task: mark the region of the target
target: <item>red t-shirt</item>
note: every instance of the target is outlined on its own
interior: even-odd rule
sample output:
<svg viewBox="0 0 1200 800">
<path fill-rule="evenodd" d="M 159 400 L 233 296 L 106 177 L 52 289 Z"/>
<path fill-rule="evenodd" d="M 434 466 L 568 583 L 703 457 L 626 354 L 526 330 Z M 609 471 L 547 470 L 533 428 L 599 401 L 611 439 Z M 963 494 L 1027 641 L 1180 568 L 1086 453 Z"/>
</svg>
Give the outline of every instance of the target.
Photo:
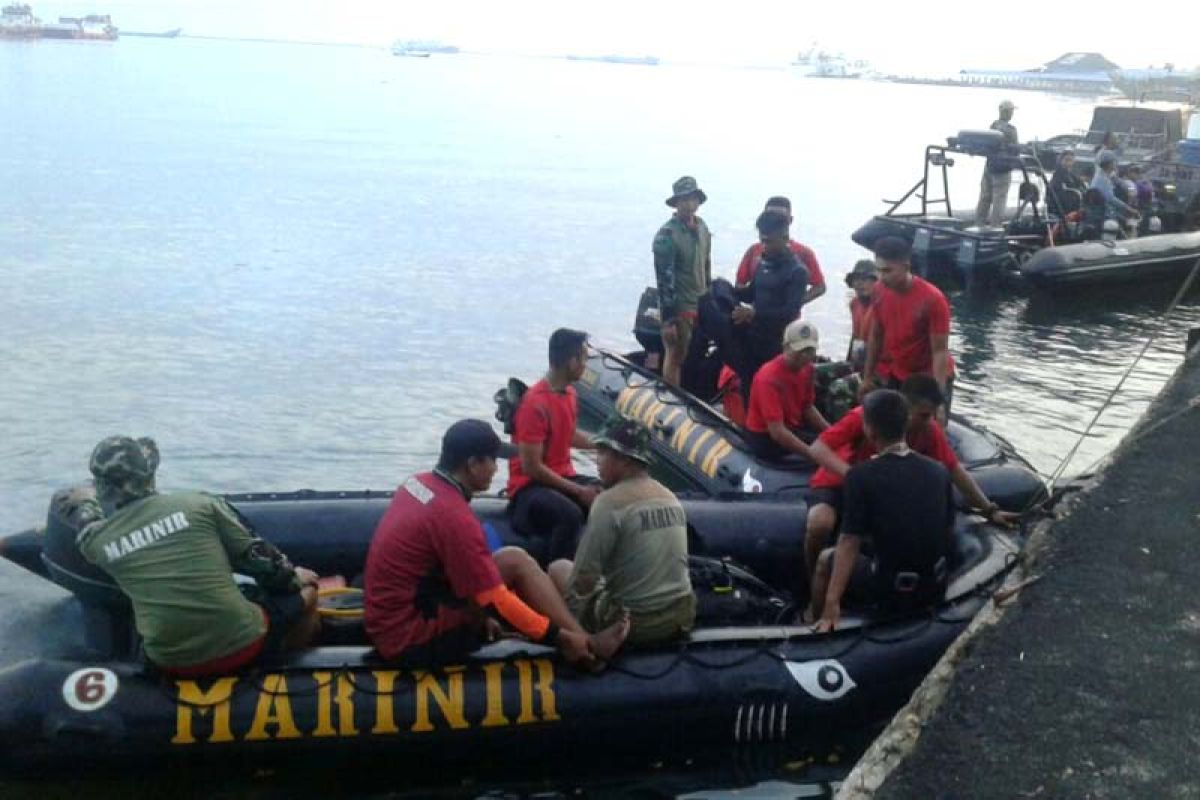
<svg viewBox="0 0 1200 800">
<path fill-rule="evenodd" d="M 752 384 L 746 422 L 747 431 L 766 434 L 769 422 L 781 421 L 790 429 L 799 428 L 803 422 L 803 413 L 806 408 L 813 405 L 815 398 L 814 383 L 814 366 L 810 363 L 795 372 L 788 369 L 784 355 L 779 355 L 762 366 L 755 375 Z"/>
<path fill-rule="evenodd" d="M 852 339 L 865 342 L 868 334 L 875 307 L 874 299 L 869 305 L 865 305 L 857 295 L 850 301 L 850 310 L 852 322 Z"/>
<path fill-rule="evenodd" d="M 542 453 L 544 465 L 559 476 L 572 477 L 576 474 L 571 458 L 571 445 L 577 424 L 577 401 L 574 386 L 569 386 L 562 392 L 555 392 L 544 378 L 528 389 L 520 402 L 514 418 L 514 432 L 512 440 L 514 444 L 530 443 L 543 445 Z M 519 456 L 509 459 L 509 478 L 506 491 L 510 497 L 533 481 L 522 469 Z"/>
<path fill-rule="evenodd" d="M 950 328 L 949 306 L 942 292 L 924 279 L 914 275 L 909 290 L 900 294 L 882 285 L 874 304 L 873 324 L 883 329 L 883 344 L 879 359 L 878 374 L 901 381 L 913 374 L 928 374 L 932 373 L 931 335 L 948 335 Z M 949 362 L 949 373 L 953 374 L 953 358 Z"/>
<path fill-rule="evenodd" d="M 503 583 L 488 547 L 484 532 L 458 487 L 431 472 L 412 476 L 397 489 L 371 540 L 365 570 L 364 623 L 372 642 L 383 658 L 392 659 L 409 647 L 425 643 L 440 634 L 472 622 L 475 618 L 465 605 L 459 609 L 445 603 L 468 600 Z M 437 608 L 434 616 L 429 616 L 417 606 Z"/>
<path fill-rule="evenodd" d="M 866 460 L 877 452 L 866 436 L 863 423 L 863 408 L 858 406 L 820 434 L 819 439 L 845 462 L 851 466 Z M 931 422 L 916 436 L 910 432 L 906 438 L 909 448 L 942 464 L 950 471 L 959 465 L 958 459 L 940 426 L 935 422 Z M 834 488 L 842 485 L 844 479 L 822 466 L 817 469 L 810 481 L 810 486 L 814 488 Z"/>
<path fill-rule="evenodd" d="M 806 268 L 809 274 L 809 287 L 824 286 L 825 282 L 817 257 L 812 249 L 794 240 L 789 240 L 789 248 Z M 736 285 L 743 286 L 750 282 L 756 271 L 764 249 L 762 242 L 751 245 L 744 255 L 739 265 L 736 276 Z"/>
</svg>

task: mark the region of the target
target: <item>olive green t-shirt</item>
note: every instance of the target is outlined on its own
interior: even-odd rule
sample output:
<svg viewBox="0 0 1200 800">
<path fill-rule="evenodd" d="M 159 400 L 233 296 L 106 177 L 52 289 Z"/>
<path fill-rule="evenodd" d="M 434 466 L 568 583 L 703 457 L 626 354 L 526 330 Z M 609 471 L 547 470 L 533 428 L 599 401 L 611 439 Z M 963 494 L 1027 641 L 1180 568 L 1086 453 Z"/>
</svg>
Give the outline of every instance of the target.
<svg viewBox="0 0 1200 800">
<path fill-rule="evenodd" d="M 299 588 L 291 565 L 279 551 L 247 529 L 224 500 L 200 493 L 154 494 L 126 505 L 110 517 L 86 526 L 76 540 L 83 556 L 112 576 L 132 601 L 137 631 L 143 638 L 147 658 L 164 667 L 185 667 L 217 659 L 247 647 L 267 631 L 262 609 L 242 596 L 233 579 L 234 570 L 251 576 L 268 590 L 294 591 Z"/>
<path fill-rule="evenodd" d="M 591 507 L 586 528 L 577 551 L 568 587 L 568 601 L 577 606 L 582 597 L 594 590 L 593 585 L 603 578 L 602 585 L 610 600 L 627 608 L 636 622 L 638 615 L 654 614 L 692 593 L 687 560 L 686 514 L 675 495 L 648 475 L 624 480 L 601 493 Z"/>
</svg>

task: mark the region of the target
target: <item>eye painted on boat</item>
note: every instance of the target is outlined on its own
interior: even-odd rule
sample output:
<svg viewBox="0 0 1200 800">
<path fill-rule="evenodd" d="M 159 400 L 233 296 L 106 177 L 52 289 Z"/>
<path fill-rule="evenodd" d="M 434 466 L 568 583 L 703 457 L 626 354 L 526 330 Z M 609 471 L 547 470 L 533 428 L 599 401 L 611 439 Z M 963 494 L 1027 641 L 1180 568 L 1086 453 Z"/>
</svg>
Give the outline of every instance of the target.
<svg viewBox="0 0 1200 800">
<path fill-rule="evenodd" d="M 787 669 L 799 685 L 809 694 L 818 700 L 829 701 L 839 699 L 857 686 L 845 669 L 837 660 L 824 660 L 798 663 L 794 662 L 785 662 Z"/>
</svg>

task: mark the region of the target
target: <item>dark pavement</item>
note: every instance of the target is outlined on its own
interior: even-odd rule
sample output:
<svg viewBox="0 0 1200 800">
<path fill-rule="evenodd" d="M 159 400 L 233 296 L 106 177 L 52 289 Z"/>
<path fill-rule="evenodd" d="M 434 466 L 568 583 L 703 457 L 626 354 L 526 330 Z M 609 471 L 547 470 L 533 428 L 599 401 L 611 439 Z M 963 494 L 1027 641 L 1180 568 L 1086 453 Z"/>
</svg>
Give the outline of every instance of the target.
<svg viewBox="0 0 1200 800">
<path fill-rule="evenodd" d="M 1194 351 L 1093 487 L 1074 499 L 1048 531 L 1046 547 L 1031 570 L 1042 579 L 1024 589 L 1002 620 L 974 639 L 939 710 L 928 724 L 913 753 L 889 776 L 875 796 L 888 799 L 1065 798 L 1200 798 L 1200 408 L 1187 406 L 1200 392 L 1200 354 Z"/>
</svg>

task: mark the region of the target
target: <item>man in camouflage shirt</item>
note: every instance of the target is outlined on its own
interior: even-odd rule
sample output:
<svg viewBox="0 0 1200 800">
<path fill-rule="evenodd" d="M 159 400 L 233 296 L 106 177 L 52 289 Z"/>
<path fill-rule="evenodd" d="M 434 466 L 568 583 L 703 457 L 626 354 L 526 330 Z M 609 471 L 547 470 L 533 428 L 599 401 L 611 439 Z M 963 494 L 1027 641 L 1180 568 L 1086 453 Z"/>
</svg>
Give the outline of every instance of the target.
<svg viewBox="0 0 1200 800">
<path fill-rule="evenodd" d="M 136 627 L 148 658 L 167 673 L 188 677 L 237 671 L 265 652 L 305 646 L 316 632 L 316 574 L 295 566 L 275 547 L 252 533 L 231 507 L 222 499 L 198 492 L 158 494 L 154 478 L 159 456 L 153 440 L 114 436 L 102 440 L 93 451 L 89 466 L 96 483 L 96 506 L 86 515 L 95 518 L 76 538 L 80 554 L 110 575 L 132 601 Z M 244 595 L 233 580 L 234 571 L 252 577 L 257 583 Z"/>
<path fill-rule="evenodd" d="M 665 380 L 674 385 L 680 385 L 683 366 L 696 324 L 699 297 L 707 291 L 711 280 L 711 235 L 704 221 L 695 214 L 707 198 L 694 178 L 685 176 L 673 183 L 673 194 L 664 202 L 675 209 L 675 214 L 658 230 L 653 243 L 653 250 L 661 319 L 661 331 L 665 352 L 662 374 Z"/>
<path fill-rule="evenodd" d="M 646 645 L 671 641 L 687 634 L 693 627 L 696 609 L 688 568 L 686 513 L 675 495 L 646 473 L 651 459 L 649 430 L 635 420 L 615 414 L 606 421 L 603 432 L 595 440 L 599 473 L 606 488 L 594 501 L 574 562 L 562 559 L 551 564 L 548 572 L 585 630 L 598 631 L 622 618 L 627 609 L 631 625 L 627 639 L 628 643 Z"/>
<path fill-rule="evenodd" d="M 999 117 L 991 124 L 990 129 L 1000 132 L 1003 136 L 1000 152 L 987 157 L 981 183 L 980 195 L 976 211 L 976 224 L 982 226 L 1003 226 L 1005 219 L 1006 203 L 1011 181 L 1011 171 L 1014 164 L 1014 158 L 1019 142 L 1017 130 L 1011 123 L 1015 108 L 1011 101 L 1005 100 L 999 104 Z"/>
</svg>

